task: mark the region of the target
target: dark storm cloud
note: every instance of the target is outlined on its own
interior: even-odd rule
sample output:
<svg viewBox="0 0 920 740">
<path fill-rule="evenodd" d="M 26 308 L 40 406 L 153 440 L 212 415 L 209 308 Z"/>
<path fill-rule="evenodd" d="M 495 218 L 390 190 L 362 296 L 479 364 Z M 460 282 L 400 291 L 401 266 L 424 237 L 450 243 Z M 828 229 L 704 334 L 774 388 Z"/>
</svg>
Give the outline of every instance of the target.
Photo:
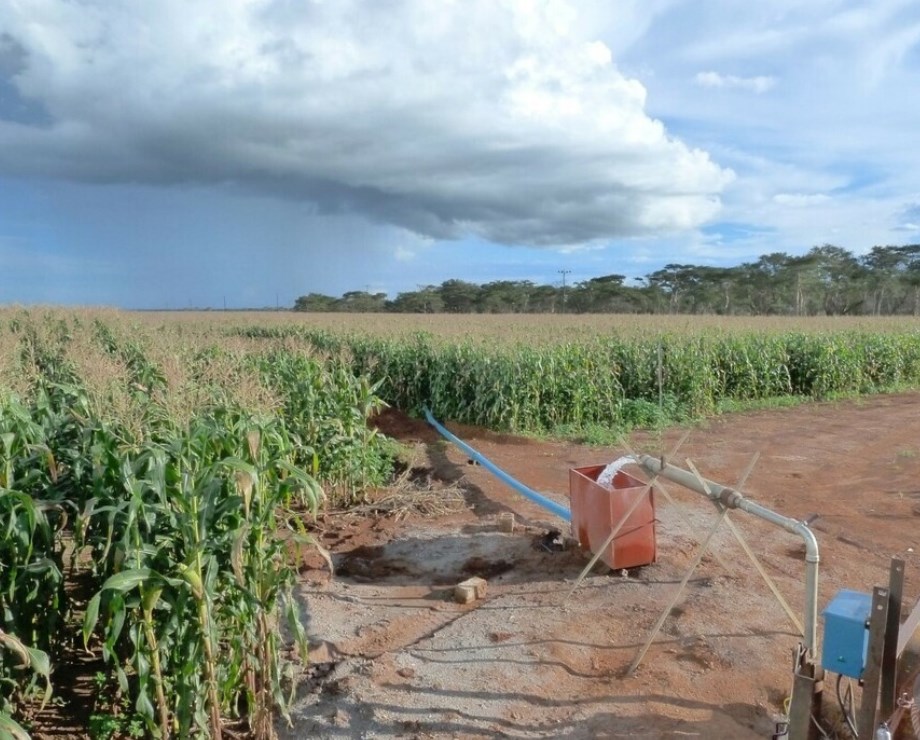
<svg viewBox="0 0 920 740">
<path fill-rule="evenodd" d="M 572 244 L 607 238 L 693 229 L 718 211 L 718 194 L 732 176 L 701 153 L 670 137 L 662 125 L 645 114 L 645 88 L 619 73 L 606 46 L 581 34 L 570 4 L 482 0 L 447 5 L 408 0 L 386 2 L 172 1 L 145 5 L 104 0 L 23 2 L 0 8 L 3 83 L 45 120 L 0 115 L 0 173 L 108 183 L 228 185 L 299 201 L 323 213 L 354 213 L 440 239 L 472 235 L 503 243 Z"/>
</svg>

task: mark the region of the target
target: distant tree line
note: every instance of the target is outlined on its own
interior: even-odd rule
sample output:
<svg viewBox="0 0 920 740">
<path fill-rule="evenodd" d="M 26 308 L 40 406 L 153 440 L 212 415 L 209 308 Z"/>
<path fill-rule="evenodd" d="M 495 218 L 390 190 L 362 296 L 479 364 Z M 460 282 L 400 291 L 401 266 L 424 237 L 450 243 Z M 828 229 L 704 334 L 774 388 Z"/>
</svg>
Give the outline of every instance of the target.
<svg viewBox="0 0 920 740">
<path fill-rule="evenodd" d="M 400 294 L 390 301 L 385 293 L 351 291 L 338 298 L 312 293 L 297 298 L 294 311 L 437 313 L 645 313 L 755 315 L 920 315 L 920 244 L 900 246 L 877 246 L 859 258 L 842 248 L 828 244 L 814 248 L 801 257 L 778 252 L 762 256 L 756 261 L 729 268 L 672 263 L 627 285 L 625 275 L 611 274 L 564 286 L 538 285 L 528 281 L 500 280 L 480 285 L 456 279 Z"/>
</svg>

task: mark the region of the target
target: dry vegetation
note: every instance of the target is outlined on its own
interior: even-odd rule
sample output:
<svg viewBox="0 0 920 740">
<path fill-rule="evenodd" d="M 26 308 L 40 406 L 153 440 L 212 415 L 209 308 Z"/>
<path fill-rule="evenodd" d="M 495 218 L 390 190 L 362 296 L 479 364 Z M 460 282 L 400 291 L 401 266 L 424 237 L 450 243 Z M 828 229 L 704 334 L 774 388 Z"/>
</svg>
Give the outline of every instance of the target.
<svg viewBox="0 0 920 740">
<path fill-rule="evenodd" d="M 382 336 L 404 336 L 424 332 L 450 339 L 464 338 L 518 342 L 565 342 L 587 340 L 613 335 L 644 336 L 664 334 L 731 333 L 745 332 L 770 333 L 796 332 L 815 333 L 854 331 L 897 333 L 920 330 L 920 317 L 901 316 L 823 317 L 747 317 L 704 315 L 525 314 L 386 314 L 255 312 L 152 312 L 133 315 L 136 321 L 155 326 L 179 324 L 191 332 L 208 334 L 216 328 L 255 324 L 273 327 L 295 327 L 352 333 L 359 332 Z"/>
</svg>

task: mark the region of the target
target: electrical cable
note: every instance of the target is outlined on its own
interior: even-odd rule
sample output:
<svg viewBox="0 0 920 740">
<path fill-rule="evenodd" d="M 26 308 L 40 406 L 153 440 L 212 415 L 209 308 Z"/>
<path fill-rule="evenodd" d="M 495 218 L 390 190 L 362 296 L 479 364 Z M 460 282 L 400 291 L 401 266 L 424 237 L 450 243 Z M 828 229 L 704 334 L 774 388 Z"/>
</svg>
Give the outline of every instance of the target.
<svg viewBox="0 0 920 740">
<path fill-rule="evenodd" d="M 855 726 L 855 722 L 851 716 L 852 706 L 852 685 L 848 682 L 847 688 L 847 695 L 849 702 L 845 701 L 841 693 L 841 683 L 843 678 L 843 674 L 838 674 L 836 682 L 836 695 L 840 709 L 853 738 L 859 739 L 858 732 Z M 847 709 L 847 702 L 850 706 L 850 709 Z"/>
<path fill-rule="evenodd" d="M 813 723 L 818 730 L 824 740 L 832 740 L 831 735 L 828 734 L 818 721 L 816 717 L 812 713 L 811 718 Z"/>
<path fill-rule="evenodd" d="M 910 716 L 912 728 L 916 737 L 920 739 L 920 675 L 918 675 L 913 684 L 913 699 L 910 705 Z"/>
</svg>

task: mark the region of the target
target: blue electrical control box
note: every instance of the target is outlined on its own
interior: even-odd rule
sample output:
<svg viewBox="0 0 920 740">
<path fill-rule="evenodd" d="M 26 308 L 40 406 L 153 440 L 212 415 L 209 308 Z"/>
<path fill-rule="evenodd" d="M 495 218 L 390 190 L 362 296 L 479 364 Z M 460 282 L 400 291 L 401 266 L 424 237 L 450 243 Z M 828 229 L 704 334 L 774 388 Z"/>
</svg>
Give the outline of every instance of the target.
<svg viewBox="0 0 920 740">
<path fill-rule="evenodd" d="M 841 590 L 834 597 L 823 612 L 825 621 L 822 654 L 822 667 L 826 670 L 854 678 L 860 679 L 865 667 L 869 636 L 867 624 L 871 613 L 872 595 L 849 590 Z"/>
</svg>

